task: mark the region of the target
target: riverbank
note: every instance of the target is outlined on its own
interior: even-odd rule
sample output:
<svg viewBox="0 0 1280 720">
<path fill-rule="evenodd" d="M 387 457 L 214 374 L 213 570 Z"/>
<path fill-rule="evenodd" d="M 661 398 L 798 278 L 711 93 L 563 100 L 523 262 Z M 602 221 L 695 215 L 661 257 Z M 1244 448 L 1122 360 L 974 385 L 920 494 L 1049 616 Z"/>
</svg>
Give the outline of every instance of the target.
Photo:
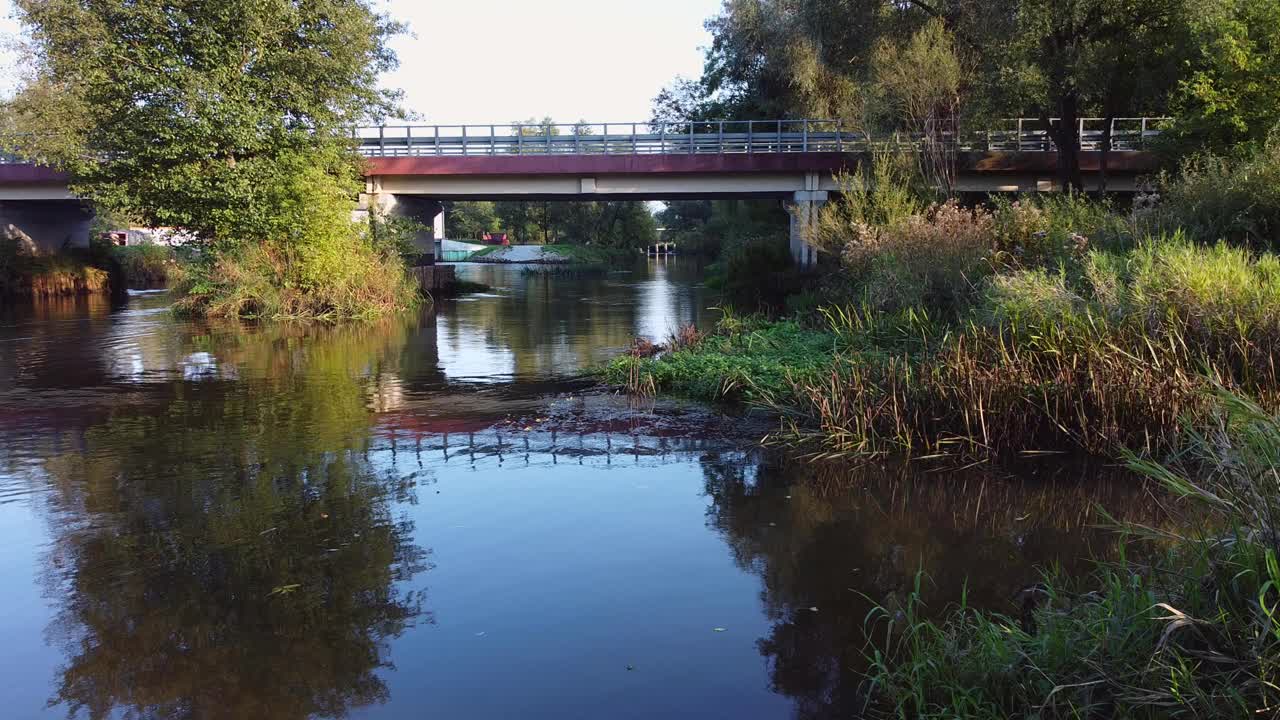
<svg viewBox="0 0 1280 720">
<path fill-rule="evenodd" d="M 54 253 L 42 253 L 22 248 L 16 239 L 0 238 L 0 299 L 27 300 L 123 292 L 125 285 L 119 264 L 108 254 L 94 248 L 75 249 Z"/>
<path fill-rule="evenodd" d="M 892 313 L 866 305 L 830 306 L 786 320 L 726 317 L 713 334 L 658 356 L 620 356 L 605 369 L 605 378 L 639 393 L 675 393 L 708 400 L 742 399 L 771 407 L 783 413 L 783 428 L 773 439 L 843 454 L 946 454 L 981 457 L 1045 451 L 1079 451 L 1111 458 L 1124 449 L 1156 453 L 1174 449 L 1182 439 L 1182 420 L 1204 421 L 1214 409 L 1207 392 L 1215 381 L 1271 404 L 1280 388 L 1276 375 L 1280 309 L 1280 259 L 1219 245 L 1204 248 L 1179 238 L 1146 241 L 1128 253 L 1091 255 L 1083 259 L 1078 280 L 1028 269 L 990 279 L 977 306 L 949 321 L 918 305 Z"/>
<path fill-rule="evenodd" d="M 881 162 L 868 175 L 844 179 L 843 196 L 824 207 L 809 241 L 831 250 L 840 263 L 807 280 L 807 292 L 787 298 L 789 313 L 776 320 L 728 316 L 708 337 L 656 356 L 637 352 L 617 359 L 603 371 L 607 380 L 641 393 L 675 393 L 709 400 L 744 399 L 779 410 L 784 426 L 772 439 L 831 453 L 855 455 L 916 454 L 980 458 L 1036 452 L 1080 452 L 1111 458 L 1126 450 L 1159 454 L 1176 448 L 1183 438 L 1182 421 L 1204 422 L 1214 410 L 1208 391 L 1216 382 L 1274 409 L 1280 402 L 1280 256 L 1271 250 L 1280 239 L 1227 233 L 1225 242 L 1197 218 L 1229 205 L 1238 226 L 1258 228 L 1275 209 L 1268 197 L 1220 197 L 1212 184 L 1191 169 L 1164 189 L 1177 206 L 1141 197 L 1129 213 L 1077 196 L 999 200 L 972 209 L 951 201 L 937 205 L 903 192 L 913 179 Z M 1256 158 L 1239 162 L 1240 173 L 1280 167 L 1279 144 Z"/>
<path fill-rule="evenodd" d="M 904 609 L 879 608 L 867 618 L 886 643 L 873 655 L 868 703 L 886 717 L 936 719 L 1029 717 L 1033 707 L 1037 717 L 1228 718 L 1271 716 L 1280 702 L 1280 691 L 1272 680 L 1280 667 L 1280 618 L 1274 612 L 1280 587 L 1275 520 L 1280 504 L 1273 485 L 1276 461 L 1280 454 L 1280 419 L 1253 403 L 1219 390 L 1219 410 L 1211 423 L 1188 427 L 1195 439 L 1179 463 L 1167 466 L 1134 458 L 1129 464 L 1199 513 L 1198 529 L 1179 534 L 1120 524 L 1132 544 L 1118 563 L 1103 563 L 1083 579 L 1052 570 L 1017 596 L 1017 615 L 997 614 L 960 603 L 942 619 L 922 617 L 921 576 Z"/>
</svg>

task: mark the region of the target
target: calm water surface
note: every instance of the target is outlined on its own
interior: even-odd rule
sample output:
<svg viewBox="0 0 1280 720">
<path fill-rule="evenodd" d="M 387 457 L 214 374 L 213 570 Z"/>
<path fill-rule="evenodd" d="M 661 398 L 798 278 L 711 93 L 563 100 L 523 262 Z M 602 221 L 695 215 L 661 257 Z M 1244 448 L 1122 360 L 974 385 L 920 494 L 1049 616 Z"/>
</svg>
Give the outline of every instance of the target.
<svg viewBox="0 0 1280 720">
<path fill-rule="evenodd" d="M 530 276 L 513 267 L 462 266 L 461 274 L 496 290 L 441 305 L 435 313 L 368 326 L 237 329 L 183 323 L 169 316 L 164 294 L 136 294 L 121 308 L 94 299 L 0 311 L 0 669 L 4 718 L 828 718 L 857 716 L 866 613 L 874 602 L 895 608 L 923 567 L 933 608 L 957 598 L 967 577 L 971 599 L 999 609 L 1049 561 L 1080 570 L 1113 539 L 1093 526 L 1095 502 L 1126 518 L 1154 513 L 1153 502 L 1130 481 L 1080 481 L 1079 473 L 1046 461 L 1017 479 L 878 466 L 856 470 L 802 464 L 755 448 L 770 420 L 675 402 L 636 407 L 581 378 L 582 370 L 619 352 L 638 334 L 659 338 L 686 322 L 710 323 L 714 301 L 691 266 L 661 263 L 590 278 Z"/>
</svg>

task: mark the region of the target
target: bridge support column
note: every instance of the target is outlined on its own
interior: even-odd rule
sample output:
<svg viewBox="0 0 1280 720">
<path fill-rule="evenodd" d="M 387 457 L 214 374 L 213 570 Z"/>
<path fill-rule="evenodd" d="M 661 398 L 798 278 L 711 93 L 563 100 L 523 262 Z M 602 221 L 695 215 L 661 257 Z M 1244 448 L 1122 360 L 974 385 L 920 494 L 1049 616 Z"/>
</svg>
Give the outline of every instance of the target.
<svg viewBox="0 0 1280 720">
<path fill-rule="evenodd" d="M 798 268 L 806 269 L 814 267 L 817 262 L 817 249 L 810 241 L 810 234 L 817 219 L 817 209 L 828 200 L 828 191 L 805 190 L 795 192 L 794 200 L 789 208 L 790 218 L 790 248 L 793 261 Z"/>
<path fill-rule="evenodd" d="M 401 217 L 411 219 L 424 226 L 415 236 L 414 243 L 419 255 L 415 265 L 429 265 L 435 263 L 437 241 L 443 239 L 444 229 L 444 208 L 441 202 L 427 198 L 408 195 L 395 195 L 388 193 L 375 193 L 368 204 L 371 212 L 375 212 L 384 217 Z"/>
<path fill-rule="evenodd" d="M 0 237 L 7 235 L 29 238 L 40 252 L 51 253 L 67 248 L 85 248 L 89 246 L 91 224 L 94 213 L 86 204 L 75 200 L 24 200 L 20 201 L 0 201 Z"/>
</svg>

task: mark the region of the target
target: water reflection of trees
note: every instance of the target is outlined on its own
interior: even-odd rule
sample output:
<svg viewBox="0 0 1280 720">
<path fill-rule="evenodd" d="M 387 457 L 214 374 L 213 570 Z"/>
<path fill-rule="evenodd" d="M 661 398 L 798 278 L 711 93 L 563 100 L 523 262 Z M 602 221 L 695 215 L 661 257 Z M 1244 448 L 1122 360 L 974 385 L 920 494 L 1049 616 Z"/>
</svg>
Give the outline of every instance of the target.
<svg viewBox="0 0 1280 720">
<path fill-rule="evenodd" d="M 722 533 L 739 565 L 762 577 L 764 608 L 773 629 L 757 643 L 768 663 L 774 690 L 795 700 L 797 718 L 855 718 L 863 704 L 859 691 L 869 640 L 865 621 L 872 606 L 901 607 L 921 569 L 928 575 L 923 590 L 929 613 L 939 613 L 965 593 L 971 604 L 1009 611 L 1014 593 L 1038 580 L 1038 568 L 1055 565 L 1070 573 L 1086 573 L 1092 566 L 1091 557 L 1109 554 L 1118 536 L 1100 525 L 1099 505 L 1122 518 L 1155 523 L 1159 508 L 1131 477 L 1083 482 L 1077 475 L 1038 481 L 996 480 L 977 471 L 915 477 L 906 469 L 845 468 L 773 462 L 745 465 L 709 457 L 704 463 L 710 525 Z"/>
<path fill-rule="evenodd" d="M 364 329 L 315 333 L 269 332 L 192 339 L 219 359 L 251 373 L 254 379 L 234 383 L 193 381 L 177 383 L 164 407 L 124 410 L 83 431 L 73 451 L 51 456 L 45 467 L 56 486 L 49 509 L 55 538 L 46 569 L 46 584 L 60 611 L 49 634 L 67 653 L 50 703 L 93 718 L 297 718 L 345 716 L 351 709 L 388 699 L 379 671 L 388 666 L 388 642 L 412 624 L 426 620 L 421 595 L 402 586 L 425 565 L 425 552 L 412 543 L 412 525 L 394 515 L 395 501 L 411 499 L 412 483 L 381 472 L 364 456 L 370 427 L 369 394 L 384 360 L 398 352 L 405 335 Z"/>
<path fill-rule="evenodd" d="M 440 317 L 442 343 L 457 350 L 481 327 L 485 348 L 511 354 L 511 373 L 525 378 L 564 374 L 586 368 L 627 347 L 636 335 L 656 329 L 661 336 L 697 319 L 710 302 L 704 296 L 705 290 L 697 285 L 698 270 L 688 265 L 650 275 L 623 276 L 601 273 L 562 275 L 533 272 L 524 274 L 519 267 L 501 266 L 477 268 L 469 271 L 477 280 L 496 287 L 509 287 L 510 293 L 500 298 L 487 298 L 482 302 L 459 303 Z M 670 327 L 662 327 L 658 316 L 668 316 Z"/>
</svg>

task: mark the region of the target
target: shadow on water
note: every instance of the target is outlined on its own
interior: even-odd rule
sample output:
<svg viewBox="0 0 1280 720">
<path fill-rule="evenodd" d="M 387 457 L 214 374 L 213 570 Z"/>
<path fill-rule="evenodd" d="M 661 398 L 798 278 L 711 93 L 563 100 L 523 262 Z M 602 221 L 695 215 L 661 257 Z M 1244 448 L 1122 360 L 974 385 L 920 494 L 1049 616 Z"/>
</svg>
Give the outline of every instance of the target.
<svg viewBox="0 0 1280 720">
<path fill-rule="evenodd" d="M 985 469 L 932 472 L 904 465 L 795 464 L 775 456 L 750 464 L 704 458 L 709 525 L 721 534 L 739 566 L 761 577 L 763 606 L 772 626 L 757 646 L 767 663 L 773 690 L 794 700 L 797 718 L 855 718 L 865 704 L 861 674 L 885 627 L 867 622 L 872 609 L 880 606 L 892 614 L 903 609 L 919 575 L 925 615 L 939 617 L 965 597 L 970 606 L 1016 615 L 1015 594 L 1038 580 L 1041 570 L 1055 566 L 1071 577 L 1083 577 L 1096 566 L 1096 558 L 1113 557 L 1123 539 L 1112 521 L 1159 525 L 1167 520 L 1164 508 L 1141 480 L 1115 469 L 1031 464 L 1016 478 Z"/>
<path fill-rule="evenodd" d="M 966 591 L 972 603 L 1000 610 L 1048 564 L 1082 575 L 1118 541 L 1101 523 L 1100 506 L 1122 520 L 1161 523 L 1159 504 L 1135 480 L 1046 460 L 1008 478 L 977 469 L 934 473 L 906 467 L 809 465 L 755 446 L 773 422 L 765 416 L 668 401 L 637 404 L 594 388 L 581 372 L 642 334 L 659 338 L 686 321 L 708 322 L 710 299 L 687 267 L 654 264 L 637 271 L 559 280 L 490 265 L 461 272 L 500 289 L 417 315 L 367 325 L 239 327 L 181 323 L 167 313 L 163 295 L 137 295 L 123 308 L 80 302 L 9 312 L 0 319 L 0 600 L 26 613 L 0 617 L 10 656 L 31 660 L 3 666 L 16 680 L 0 699 L 19 718 L 61 714 L 92 718 L 531 717 L 851 718 L 856 709 L 871 606 L 900 607 L 922 568 L 929 611 L 939 612 Z"/>
</svg>

